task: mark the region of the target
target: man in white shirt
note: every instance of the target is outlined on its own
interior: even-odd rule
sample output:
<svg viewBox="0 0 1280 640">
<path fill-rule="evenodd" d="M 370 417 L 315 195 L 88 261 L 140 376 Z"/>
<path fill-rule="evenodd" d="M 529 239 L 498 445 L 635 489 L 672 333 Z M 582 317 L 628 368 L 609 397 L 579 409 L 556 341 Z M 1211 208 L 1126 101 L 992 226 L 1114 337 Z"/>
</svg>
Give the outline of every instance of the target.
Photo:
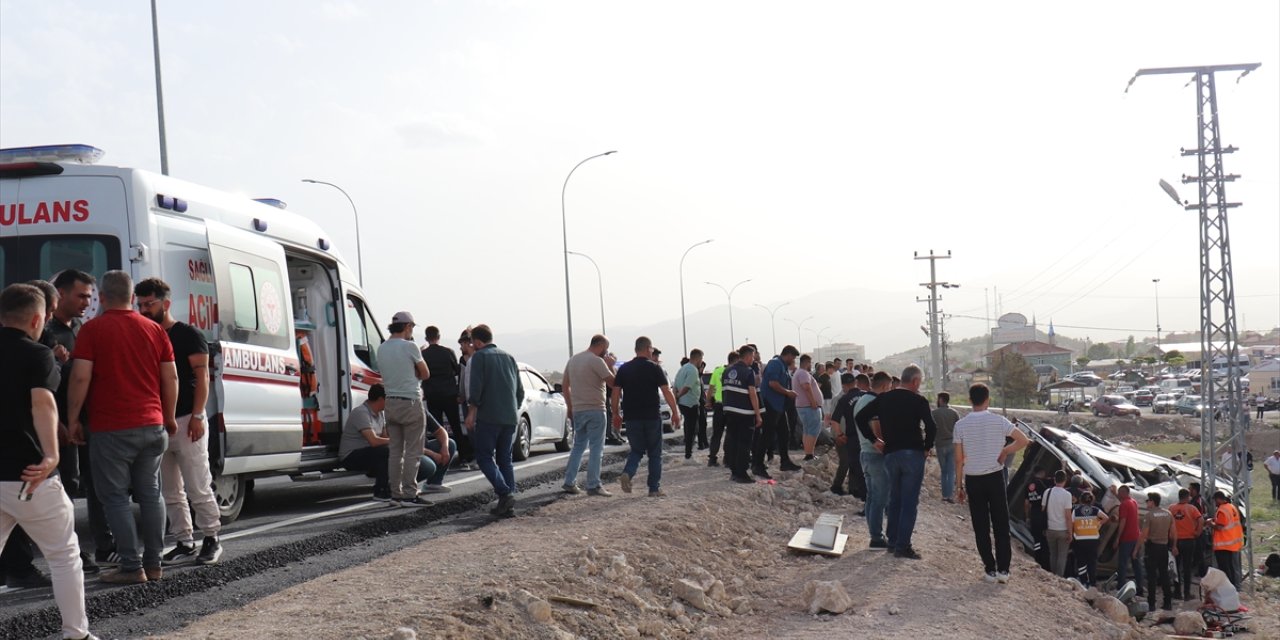
<svg viewBox="0 0 1280 640">
<path fill-rule="evenodd" d="M 1070 513 L 1072 508 L 1071 494 L 1065 487 L 1068 477 L 1064 470 L 1059 469 L 1054 475 L 1054 486 L 1042 498 L 1047 519 L 1046 538 L 1049 545 L 1051 571 L 1057 576 L 1062 577 L 1065 571 L 1069 544 L 1071 539 L 1070 529 L 1072 520 Z"/>
<path fill-rule="evenodd" d="M 1275 450 L 1273 454 L 1264 461 L 1264 465 L 1269 475 L 1271 486 L 1271 497 L 1272 501 L 1280 501 L 1280 450 Z"/>
<path fill-rule="evenodd" d="M 956 496 L 962 504 L 968 499 L 977 548 L 984 565 L 984 581 L 1008 583 L 1011 558 L 1011 544 L 1008 505 L 1003 477 L 1004 462 L 1030 443 L 1024 433 L 1004 418 L 989 412 L 990 391 L 986 385 L 979 383 L 971 386 L 969 392 L 973 410 L 955 424 L 953 445 L 956 467 Z M 995 552 L 993 556 L 991 536 L 994 530 Z M 1013 442 L 1005 446 L 1005 438 L 1012 438 Z"/>
</svg>

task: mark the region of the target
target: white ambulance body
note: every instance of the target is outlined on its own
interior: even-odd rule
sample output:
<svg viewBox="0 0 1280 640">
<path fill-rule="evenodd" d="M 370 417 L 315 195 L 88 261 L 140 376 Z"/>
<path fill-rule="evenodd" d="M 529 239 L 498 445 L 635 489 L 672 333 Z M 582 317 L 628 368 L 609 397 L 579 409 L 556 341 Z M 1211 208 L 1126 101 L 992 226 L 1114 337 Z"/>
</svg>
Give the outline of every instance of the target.
<svg viewBox="0 0 1280 640">
<path fill-rule="evenodd" d="M 70 267 L 101 277 L 107 270 L 124 269 L 136 280 L 159 276 L 172 287 L 172 315 L 198 329 L 210 343 L 213 381 L 208 408 L 211 430 L 210 449 L 223 519 L 237 518 L 253 477 L 329 470 L 337 467 L 337 446 L 345 416 L 365 399 L 368 387 L 379 380 L 374 359 L 383 337 L 350 268 L 333 249 L 330 235 L 313 222 L 282 208 L 142 170 L 90 164 L 102 152 L 80 145 L 0 150 L 0 278 L 5 284 L 49 278 Z"/>
</svg>

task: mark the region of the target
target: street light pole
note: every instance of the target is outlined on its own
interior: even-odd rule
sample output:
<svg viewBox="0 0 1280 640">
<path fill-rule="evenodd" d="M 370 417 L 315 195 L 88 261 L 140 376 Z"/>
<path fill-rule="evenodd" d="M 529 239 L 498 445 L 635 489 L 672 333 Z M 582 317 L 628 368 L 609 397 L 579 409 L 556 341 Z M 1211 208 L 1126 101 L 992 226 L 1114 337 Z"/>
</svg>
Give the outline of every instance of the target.
<svg viewBox="0 0 1280 640">
<path fill-rule="evenodd" d="M 565 203 L 565 196 L 569 180 L 577 169 L 583 164 L 593 159 L 616 153 L 615 149 L 603 153 L 591 156 L 582 160 L 573 167 L 566 177 L 562 189 L 562 232 L 566 304 L 566 312 L 568 343 L 569 356 L 573 357 L 572 315 L 571 310 L 570 285 L 568 262 L 567 235 L 567 223 Z"/>
<path fill-rule="evenodd" d="M 1161 348 L 1161 332 L 1162 332 L 1160 319 L 1159 304 L 1159 290 L 1158 285 L 1161 279 L 1157 278 L 1152 279 L 1155 290 L 1155 306 L 1157 329 L 1156 337 L 1157 339 L 1157 348 Z"/>
<path fill-rule="evenodd" d="M 681 308 L 682 342 L 683 350 L 683 354 L 686 358 L 689 352 L 687 340 L 687 334 L 685 314 L 685 304 L 683 280 L 683 267 L 684 261 L 690 251 L 699 246 L 711 243 L 714 239 L 708 239 L 703 241 L 696 243 L 685 250 L 680 261 L 679 272 L 679 281 Z"/>
<path fill-rule="evenodd" d="M 815 317 L 812 315 L 798 322 L 790 319 L 783 319 L 797 326 L 798 343 L 797 348 L 803 353 L 801 332 L 804 324 Z"/>
<path fill-rule="evenodd" d="M 752 280 L 748 279 L 740 282 L 727 289 L 723 286 L 717 283 L 706 281 L 703 283 L 718 287 L 726 294 L 728 306 L 729 322 L 731 345 L 731 350 L 737 347 L 734 334 L 732 299 L 733 292 L 740 286 Z"/>
<path fill-rule="evenodd" d="M 776 314 L 779 309 L 791 303 L 789 302 L 784 302 L 771 309 L 764 305 L 758 304 L 754 305 L 766 310 L 770 314 L 771 320 L 771 332 L 773 355 L 778 353 L 776 346 Z"/>
<path fill-rule="evenodd" d="M 167 142 L 162 88 L 161 69 L 156 0 L 150 0 L 153 38 L 153 50 L 159 136 L 161 171 L 162 175 L 169 175 L 169 170 L 167 150 Z"/>
<path fill-rule="evenodd" d="M 601 334 L 607 334 L 605 326 L 605 309 L 603 295 L 602 277 L 600 268 L 596 262 L 588 255 L 580 252 L 568 251 L 567 254 L 582 257 L 591 262 L 597 272 L 599 292 L 601 323 Z"/>
<path fill-rule="evenodd" d="M 302 182 L 306 183 L 327 185 L 336 189 L 342 193 L 348 200 L 352 208 L 355 223 L 356 237 L 356 249 L 358 265 L 358 282 L 363 289 L 363 278 L 362 249 L 360 237 L 360 225 L 358 211 L 353 200 L 347 192 L 337 185 L 329 182 L 310 179 L 303 179 Z"/>
</svg>

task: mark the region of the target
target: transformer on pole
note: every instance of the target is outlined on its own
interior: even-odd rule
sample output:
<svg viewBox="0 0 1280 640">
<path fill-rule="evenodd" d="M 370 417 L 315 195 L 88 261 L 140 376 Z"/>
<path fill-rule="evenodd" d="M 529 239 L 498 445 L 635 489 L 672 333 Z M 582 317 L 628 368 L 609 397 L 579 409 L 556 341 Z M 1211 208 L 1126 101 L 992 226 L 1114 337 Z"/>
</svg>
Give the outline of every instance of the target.
<svg viewBox="0 0 1280 640">
<path fill-rule="evenodd" d="M 1201 417 L 1201 486 L 1208 510 L 1213 512 L 1212 498 L 1219 472 L 1218 433 L 1216 416 L 1225 421 L 1227 441 L 1223 448 L 1230 451 L 1232 494 L 1250 516 L 1246 432 L 1248 427 L 1238 360 L 1238 336 L 1227 212 L 1241 204 L 1227 201 L 1225 186 L 1241 176 L 1225 173 L 1222 157 L 1237 150 L 1234 146 L 1222 147 L 1215 73 L 1241 71 L 1240 79 L 1260 67 L 1260 63 L 1239 64 L 1139 69 L 1129 83 L 1130 87 L 1140 76 L 1192 74 L 1196 89 L 1197 121 L 1197 147 L 1181 149 L 1182 157 L 1197 157 L 1198 173 L 1181 177 L 1184 184 L 1196 183 L 1199 198 L 1197 203 L 1179 202 L 1186 210 L 1198 212 L 1200 237 L 1200 317 L 1203 409 Z M 1249 570 L 1244 576 L 1254 588 L 1252 535 L 1245 535 L 1244 564 Z M 1164 184 L 1164 188 L 1177 200 L 1176 191 Z M 1214 365 L 1225 363 L 1225 369 L 1219 373 Z"/>
<path fill-rule="evenodd" d="M 942 259 L 951 259 L 950 250 L 944 255 L 935 255 L 931 249 L 928 256 L 920 256 L 917 251 L 913 256 L 915 260 L 930 260 L 930 282 L 919 284 L 929 290 L 929 297 L 924 299 L 917 298 L 917 302 L 928 302 L 930 349 L 930 357 L 928 377 L 928 387 L 936 391 L 941 389 L 942 383 L 942 366 L 940 356 L 940 339 L 938 327 L 938 303 L 941 299 L 937 290 L 939 286 L 950 288 L 950 283 L 938 282 L 936 276 L 936 261 Z"/>
</svg>

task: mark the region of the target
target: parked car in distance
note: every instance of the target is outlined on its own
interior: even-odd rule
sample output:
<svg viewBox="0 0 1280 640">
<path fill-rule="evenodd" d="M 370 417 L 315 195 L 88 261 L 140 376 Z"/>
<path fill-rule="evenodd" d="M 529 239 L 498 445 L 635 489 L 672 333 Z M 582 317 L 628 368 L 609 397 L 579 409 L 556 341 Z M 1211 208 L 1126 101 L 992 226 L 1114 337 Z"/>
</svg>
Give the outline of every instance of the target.
<svg viewBox="0 0 1280 640">
<path fill-rule="evenodd" d="M 512 460 L 523 461 L 529 457 L 532 446 L 537 444 L 554 443 L 557 451 L 569 451 L 572 446 L 574 431 L 567 417 L 567 407 L 559 385 L 552 386 L 542 374 L 528 364 L 519 363 L 519 373 L 524 390 L 524 401 L 519 409 L 515 440 L 512 451 Z"/>
<path fill-rule="evenodd" d="M 1133 404 L 1136 406 L 1152 406 L 1155 396 L 1148 389 L 1142 389 L 1135 392 L 1133 398 Z"/>
<path fill-rule="evenodd" d="M 1175 412 L 1179 415 L 1191 415 L 1199 418 L 1204 407 L 1203 406 L 1202 396 L 1187 394 L 1178 400 L 1175 406 Z"/>
<path fill-rule="evenodd" d="M 1078 372 L 1070 377 L 1070 378 L 1079 383 L 1091 386 L 1096 386 L 1102 384 L 1104 380 L 1096 375 L 1088 372 Z"/>
<path fill-rule="evenodd" d="M 1177 399 L 1174 394 L 1160 394 L 1154 397 L 1152 404 L 1152 412 L 1158 414 L 1170 414 L 1176 412 Z"/>
<path fill-rule="evenodd" d="M 1106 417 L 1127 416 L 1132 416 L 1137 417 L 1141 415 L 1141 410 L 1136 406 L 1131 403 L 1122 396 L 1113 394 L 1100 396 L 1092 405 L 1092 412 L 1094 416 Z"/>
</svg>

